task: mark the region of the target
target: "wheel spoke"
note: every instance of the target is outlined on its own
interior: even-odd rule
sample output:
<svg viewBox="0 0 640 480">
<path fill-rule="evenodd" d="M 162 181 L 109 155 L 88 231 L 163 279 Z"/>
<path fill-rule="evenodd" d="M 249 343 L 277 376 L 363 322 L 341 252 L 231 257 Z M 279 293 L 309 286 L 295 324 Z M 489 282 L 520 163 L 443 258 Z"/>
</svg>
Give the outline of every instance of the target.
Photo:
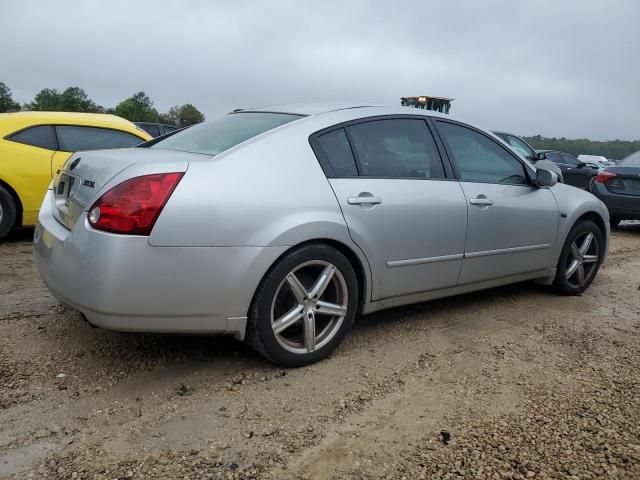
<svg viewBox="0 0 640 480">
<path fill-rule="evenodd" d="M 585 281 L 585 273 L 583 264 L 579 264 L 577 270 L 578 283 L 581 287 L 584 285 Z"/>
<path fill-rule="evenodd" d="M 304 344 L 307 351 L 309 354 L 315 350 L 316 335 L 315 320 L 315 315 L 313 311 L 309 310 L 304 314 Z"/>
<path fill-rule="evenodd" d="M 581 258 L 581 255 L 580 250 L 575 242 L 571 245 L 571 254 L 573 258 L 577 261 Z"/>
<path fill-rule="evenodd" d="M 298 303 L 302 304 L 308 296 L 308 294 L 305 288 L 294 273 L 292 272 L 287 275 L 286 280 Z"/>
<path fill-rule="evenodd" d="M 589 232 L 585 238 L 579 250 L 581 255 L 585 255 L 589 249 L 589 247 L 590 247 L 594 237 L 593 233 Z"/>
<path fill-rule="evenodd" d="M 569 266 L 566 271 L 566 278 L 568 279 L 574 275 L 578 268 L 580 264 L 579 261 L 574 259 Z"/>
<path fill-rule="evenodd" d="M 323 301 L 317 301 L 316 306 L 315 314 L 322 314 L 334 316 L 342 316 L 346 315 L 347 311 L 347 307 L 345 306 Z"/>
<path fill-rule="evenodd" d="M 583 258 L 583 263 L 594 263 L 598 261 L 598 256 L 596 255 L 585 255 Z"/>
<path fill-rule="evenodd" d="M 336 270 L 336 266 L 330 264 L 325 267 L 317 280 L 311 289 L 309 293 L 309 297 L 317 299 L 323 294 L 330 282 Z"/>
<path fill-rule="evenodd" d="M 296 323 L 302 318 L 304 310 L 304 305 L 297 305 L 288 312 L 274 322 L 272 326 L 274 333 L 278 334 Z"/>
</svg>

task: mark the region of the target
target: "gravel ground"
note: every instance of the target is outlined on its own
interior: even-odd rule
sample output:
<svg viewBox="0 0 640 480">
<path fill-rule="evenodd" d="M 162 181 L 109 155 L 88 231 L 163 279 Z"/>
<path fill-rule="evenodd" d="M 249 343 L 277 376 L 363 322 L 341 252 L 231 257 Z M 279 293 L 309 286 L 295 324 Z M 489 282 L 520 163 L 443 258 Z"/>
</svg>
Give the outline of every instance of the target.
<svg viewBox="0 0 640 480">
<path fill-rule="evenodd" d="M 42 285 L 32 263 L 28 230 L 0 246 L 0 478 L 68 479 L 411 479 L 640 478 L 640 223 L 627 223 L 613 233 L 610 258 L 589 290 L 580 297 L 562 298 L 527 283 L 383 312 L 358 319 L 351 335 L 329 360 L 297 370 L 279 370 L 233 339 L 122 334 L 91 328 L 78 315 L 59 306 Z"/>
</svg>

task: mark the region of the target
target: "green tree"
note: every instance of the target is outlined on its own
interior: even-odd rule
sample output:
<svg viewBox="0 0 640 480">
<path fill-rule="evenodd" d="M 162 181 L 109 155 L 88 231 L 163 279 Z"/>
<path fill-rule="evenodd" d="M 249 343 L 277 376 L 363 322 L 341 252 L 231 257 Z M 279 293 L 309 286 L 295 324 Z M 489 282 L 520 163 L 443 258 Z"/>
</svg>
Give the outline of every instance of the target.
<svg viewBox="0 0 640 480">
<path fill-rule="evenodd" d="M 25 109 L 37 111 L 57 111 L 99 113 L 105 111 L 102 107 L 97 105 L 91 100 L 83 89 L 78 87 L 69 87 L 62 92 L 55 89 L 46 88 L 37 93 L 31 103 L 25 105 Z"/>
<path fill-rule="evenodd" d="M 11 89 L 7 86 L 4 83 L 0 82 L 0 113 L 5 112 L 17 111 L 21 108 L 19 103 L 14 101 L 12 95 Z"/>
<path fill-rule="evenodd" d="M 63 111 L 74 112 L 102 113 L 105 110 L 100 106 L 96 105 L 88 96 L 84 90 L 78 87 L 69 87 L 61 94 L 60 101 L 60 105 Z"/>
<path fill-rule="evenodd" d="M 61 93 L 55 89 L 45 88 L 36 94 L 32 102 L 24 105 L 24 110 L 41 111 L 61 111 Z"/>
<path fill-rule="evenodd" d="M 160 115 L 160 120 L 162 123 L 166 123 L 182 127 L 190 126 L 205 121 L 205 116 L 193 105 L 191 104 L 175 105 L 169 109 L 168 113 Z"/>
<path fill-rule="evenodd" d="M 119 103 L 114 110 L 114 114 L 132 121 L 159 122 L 159 115 L 157 111 L 153 106 L 153 103 L 149 97 L 142 91 L 141 91 Z"/>
</svg>

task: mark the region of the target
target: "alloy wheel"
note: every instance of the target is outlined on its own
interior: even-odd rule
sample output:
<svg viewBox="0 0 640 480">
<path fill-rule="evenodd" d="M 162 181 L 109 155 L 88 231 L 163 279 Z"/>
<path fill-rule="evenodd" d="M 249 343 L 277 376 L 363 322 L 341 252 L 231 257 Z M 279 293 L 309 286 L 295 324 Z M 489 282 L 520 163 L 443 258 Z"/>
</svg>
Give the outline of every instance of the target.
<svg viewBox="0 0 640 480">
<path fill-rule="evenodd" d="M 323 260 L 313 260 L 301 264 L 288 273 L 277 288 L 271 307 L 271 327 L 276 339 L 281 346 L 292 353 L 301 354 L 310 353 L 320 349 L 332 339 L 340 329 L 346 315 L 348 306 L 348 289 L 344 276 L 334 264 Z"/>
<path fill-rule="evenodd" d="M 575 288 L 582 288 L 587 285 L 597 270 L 599 258 L 599 249 L 598 240 L 592 232 L 585 232 L 577 237 L 571 245 L 567 260 L 566 273 L 566 278 L 569 285 Z"/>
</svg>

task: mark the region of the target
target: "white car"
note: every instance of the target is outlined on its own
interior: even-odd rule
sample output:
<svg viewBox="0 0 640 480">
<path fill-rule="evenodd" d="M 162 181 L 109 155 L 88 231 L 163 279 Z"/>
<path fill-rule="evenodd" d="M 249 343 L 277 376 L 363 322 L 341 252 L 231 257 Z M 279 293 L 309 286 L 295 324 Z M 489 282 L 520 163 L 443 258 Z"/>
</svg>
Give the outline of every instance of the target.
<svg viewBox="0 0 640 480">
<path fill-rule="evenodd" d="M 588 164 L 595 164 L 601 169 L 614 165 L 614 163 L 609 161 L 606 157 L 602 156 L 594 155 L 590 155 L 581 154 L 577 157 L 581 161 Z"/>
</svg>

